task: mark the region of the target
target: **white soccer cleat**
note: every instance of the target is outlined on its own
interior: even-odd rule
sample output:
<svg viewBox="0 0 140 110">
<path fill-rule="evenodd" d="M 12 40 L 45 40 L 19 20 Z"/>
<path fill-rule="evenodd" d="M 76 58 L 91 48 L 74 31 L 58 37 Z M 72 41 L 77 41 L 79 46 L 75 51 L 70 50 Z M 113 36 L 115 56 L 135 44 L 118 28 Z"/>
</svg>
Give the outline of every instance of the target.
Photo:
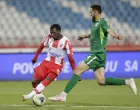
<svg viewBox="0 0 140 110">
<path fill-rule="evenodd" d="M 137 88 L 135 82 L 133 78 L 131 78 L 128 80 L 129 82 L 128 86 L 131 88 L 135 95 L 137 95 Z"/>
<path fill-rule="evenodd" d="M 31 98 L 28 97 L 28 95 L 23 95 L 22 97 L 22 101 L 25 101 Z"/>
<path fill-rule="evenodd" d="M 48 100 L 55 101 L 65 102 L 66 100 L 66 96 L 61 94 L 59 94 L 53 97 L 49 97 Z"/>
</svg>

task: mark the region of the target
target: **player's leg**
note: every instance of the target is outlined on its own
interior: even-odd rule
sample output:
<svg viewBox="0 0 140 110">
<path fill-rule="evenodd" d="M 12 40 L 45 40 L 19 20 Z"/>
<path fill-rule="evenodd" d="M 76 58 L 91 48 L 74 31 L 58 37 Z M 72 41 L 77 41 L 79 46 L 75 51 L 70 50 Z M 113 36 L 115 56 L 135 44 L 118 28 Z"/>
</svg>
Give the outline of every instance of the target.
<svg viewBox="0 0 140 110">
<path fill-rule="evenodd" d="M 104 77 L 105 75 L 104 76 L 105 72 L 105 67 L 104 69 L 106 62 L 106 52 L 97 52 L 96 54 L 95 52 L 96 59 L 91 62 L 92 67 L 94 71 L 95 76 L 98 83 L 98 84 L 103 85 L 125 85 L 125 80 L 121 79 L 110 78 L 106 78 Z"/>
<path fill-rule="evenodd" d="M 44 63 L 42 62 L 38 67 L 34 68 L 34 73 L 32 81 L 32 87 L 35 88 L 36 88 L 36 87 L 43 79 L 42 75 L 40 74 L 44 72 L 43 71 L 42 69 L 44 68 Z"/>
<path fill-rule="evenodd" d="M 82 61 L 74 71 L 74 73 L 72 77 L 68 83 L 67 84 L 63 92 L 53 97 L 49 97 L 48 99 L 54 101 L 66 101 L 66 97 L 69 92 L 73 89 L 76 84 L 77 84 L 80 77 L 80 73 L 81 74 L 90 68 L 89 67 L 85 62 L 86 61 Z"/>
<path fill-rule="evenodd" d="M 134 79 L 133 78 L 127 79 L 111 78 L 113 77 L 108 78 L 104 78 L 105 71 L 104 67 L 101 67 L 94 72 L 96 79 L 98 83 L 98 84 L 103 85 L 126 85 L 130 87 L 134 93 L 136 96 L 137 94 L 137 90 Z"/>
<path fill-rule="evenodd" d="M 106 78 L 104 77 L 105 71 L 104 66 L 105 68 L 106 58 L 106 53 L 104 52 L 97 52 L 96 54 L 95 52 L 96 59 L 91 62 L 90 65 L 90 66 L 94 71 L 95 76 L 98 83 L 98 84 L 103 85 L 128 85 L 133 91 L 136 96 L 137 92 L 136 86 L 134 80 L 135 79 L 130 78 L 132 79 L 125 79 L 127 80 L 123 79 L 115 78 L 109 77 L 111 78 Z"/>
<path fill-rule="evenodd" d="M 43 81 L 36 87 L 34 91 L 37 93 L 35 94 L 37 94 L 43 91 L 45 88 L 46 87 L 57 77 L 57 74 L 55 73 L 51 73 L 53 72 L 49 73 Z M 33 97 L 35 95 L 34 93 Z M 32 97 L 31 95 L 30 97 Z"/>
<path fill-rule="evenodd" d="M 104 85 L 105 83 L 104 71 L 104 67 L 101 67 L 94 72 L 94 73 L 96 80 L 99 85 Z"/>
<path fill-rule="evenodd" d="M 44 80 L 47 75 L 47 70 L 44 65 L 44 62 L 42 62 L 38 67 L 34 68 L 34 73 L 35 71 L 32 82 L 32 87 L 35 89 L 40 82 Z M 31 97 L 28 97 L 31 95 L 23 95 L 22 98 L 23 101 L 27 100 Z M 33 89 L 32 94 L 34 94 L 33 90 L 34 91 Z M 44 70 L 44 71 L 43 72 L 43 70 Z M 44 73 L 44 74 L 43 75 L 43 73 Z"/>
<path fill-rule="evenodd" d="M 31 98 L 29 97 L 33 95 L 31 94 L 35 94 L 34 89 L 35 91 L 35 88 L 39 85 L 37 84 L 41 84 L 39 83 L 43 80 L 41 76 L 40 72 L 42 72 L 40 68 L 40 66 L 36 68 L 35 71 L 32 82 L 32 86 L 34 90 L 29 94 L 31 95 L 24 95 L 22 96 L 22 100 L 25 101 Z"/>
<path fill-rule="evenodd" d="M 48 86 L 53 80 L 54 82 L 54 80 L 61 71 L 62 66 L 61 68 L 61 66 L 47 61 L 42 61 L 44 62 L 40 64 L 40 66 L 35 69 L 36 73 L 39 73 L 33 78 L 41 79 L 42 81 L 42 82 L 38 84 L 36 88 L 30 93 L 26 95 L 23 95 L 23 101 L 26 100 L 30 99 L 30 98 L 44 90 L 46 86 Z"/>
<path fill-rule="evenodd" d="M 52 72 L 50 73 L 49 73 L 43 81 L 37 85 L 35 89 L 30 93 L 26 95 L 23 95 L 24 99 L 23 97 L 23 101 L 30 99 L 32 97 L 37 94 L 41 93 L 45 88 L 47 86 L 53 81 L 54 81 L 54 80 L 57 76 L 57 74 Z"/>
<path fill-rule="evenodd" d="M 67 84 L 64 90 L 64 92 L 69 93 L 76 84 L 77 84 L 80 77 L 80 73 L 81 74 L 86 71 L 89 70 L 89 66 L 84 62 L 86 61 L 82 61 L 77 67 L 74 71 L 74 73 L 71 79 Z"/>
<path fill-rule="evenodd" d="M 39 75 L 40 74 L 34 73 L 34 76 L 32 80 L 32 87 L 35 88 L 36 88 L 37 85 L 42 81 Z"/>
<path fill-rule="evenodd" d="M 98 83 L 98 84 L 103 85 L 125 85 L 125 80 L 124 79 L 114 78 L 109 77 L 111 78 L 106 78 L 104 77 L 105 71 L 104 67 L 99 67 L 94 73 L 95 76 Z"/>
</svg>

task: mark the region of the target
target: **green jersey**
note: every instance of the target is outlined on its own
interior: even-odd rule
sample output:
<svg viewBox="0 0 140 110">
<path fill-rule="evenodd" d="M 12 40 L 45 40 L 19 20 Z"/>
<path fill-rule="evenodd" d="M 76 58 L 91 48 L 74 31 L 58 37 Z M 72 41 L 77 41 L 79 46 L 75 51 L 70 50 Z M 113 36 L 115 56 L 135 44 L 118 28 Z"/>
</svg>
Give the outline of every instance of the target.
<svg viewBox="0 0 140 110">
<path fill-rule="evenodd" d="M 90 52 L 93 53 L 97 52 L 106 51 L 105 48 L 107 44 L 107 38 L 108 34 L 107 29 L 111 27 L 110 26 L 104 18 L 101 18 L 100 20 L 92 24 L 91 32 L 90 39 Z"/>
</svg>

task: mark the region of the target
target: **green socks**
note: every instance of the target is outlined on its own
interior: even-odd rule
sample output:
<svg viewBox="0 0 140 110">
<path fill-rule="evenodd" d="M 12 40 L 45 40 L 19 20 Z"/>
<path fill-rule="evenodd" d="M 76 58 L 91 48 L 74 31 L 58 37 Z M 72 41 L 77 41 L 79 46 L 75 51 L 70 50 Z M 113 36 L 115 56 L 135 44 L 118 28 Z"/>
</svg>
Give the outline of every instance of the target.
<svg viewBox="0 0 140 110">
<path fill-rule="evenodd" d="M 111 78 L 105 78 L 105 85 L 125 85 L 125 80 L 123 79 Z"/>
<path fill-rule="evenodd" d="M 71 79 L 67 84 L 65 88 L 64 92 L 69 93 L 76 84 L 77 84 L 80 77 L 79 75 L 73 74 L 72 78 Z"/>
<path fill-rule="evenodd" d="M 67 84 L 64 90 L 65 93 L 69 93 L 78 82 L 78 81 L 80 77 L 79 75 L 73 74 L 72 78 L 71 79 Z M 125 80 L 124 79 L 110 78 L 105 78 L 105 85 L 125 85 Z"/>
</svg>

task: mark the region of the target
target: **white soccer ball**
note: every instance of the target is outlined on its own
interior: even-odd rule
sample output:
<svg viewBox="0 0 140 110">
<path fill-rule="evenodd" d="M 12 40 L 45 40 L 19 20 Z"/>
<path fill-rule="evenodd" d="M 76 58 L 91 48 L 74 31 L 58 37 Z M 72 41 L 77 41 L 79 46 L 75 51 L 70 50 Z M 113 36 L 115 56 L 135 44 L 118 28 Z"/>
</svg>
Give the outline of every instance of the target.
<svg viewBox="0 0 140 110">
<path fill-rule="evenodd" d="M 42 94 L 36 94 L 33 98 L 33 103 L 37 106 L 43 106 L 41 105 L 45 104 L 46 100 L 45 96 Z"/>
</svg>

